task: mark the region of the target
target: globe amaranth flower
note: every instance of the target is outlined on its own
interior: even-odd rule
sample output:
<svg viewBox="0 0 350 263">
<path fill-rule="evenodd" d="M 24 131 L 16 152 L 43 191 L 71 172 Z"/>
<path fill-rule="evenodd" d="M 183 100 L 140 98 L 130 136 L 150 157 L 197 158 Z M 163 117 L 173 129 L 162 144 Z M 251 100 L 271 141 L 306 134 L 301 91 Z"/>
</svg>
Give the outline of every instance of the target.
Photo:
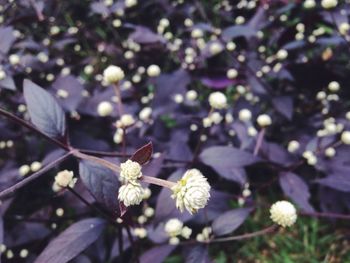
<svg viewBox="0 0 350 263">
<path fill-rule="evenodd" d="M 176 206 L 182 213 L 185 207 L 189 211 L 190 215 L 198 211 L 197 210 L 205 207 L 209 199 L 210 195 L 210 186 L 206 179 L 201 172 L 197 169 L 189 169 L 183 176 L 172 189 L 173 193 L 172 198 L 176 200 Z"/>
<path fill-rule="evenodd" d="M 215 109 L 223 109 L 227 107 L 227 99 L 224 93 L 220 92 L 217 91 L 210 94 L 208 99 L 209 101 L 210 106 Z"/>
<path fill-rule="evenodd" d="M 119 192 L 118 197 L 119 201 L 123 202 L 125 206 L 137 205 L 140 204 L 143 199 L 144 191 L 142 187 L 139 183 L 135 182 L 130 182 L 124 185 L 123 185 L 119 188 Z"/>
<path fill-rule="evenodd" d="M 77 180 L 77 178 L 73 178 L 74 176 L 74 175 L 73 171 L 64 170 L 57 173 L 57 175 L 55 177 L 55 182 L 58 186 L 63 187 L 74 187 L 75 184 Z"/>
<path fill-rule="evenodd" d="M 271 206 L 270 211 L 270 217 L 272 221 L 279 225 L 283 227 L 291 226 L 296 222 L 297 218 L 297 214 L 296 209 L 293 204 L 287 201 L 278 201 Z"/>
<path fill-rule="evenodd" d="M 131 160 L 127 160 L 126 162 L 120 164 L 121 169 L 120 176 L 122 180 L 127 182 L 130 181 L 134 181 L 141 177 L 142 175 L 141 169 L 141 165 L 138 163 Z"/>
<path fill-rule="evenodd" d="M 103 75 L 104 81 L 109 84 L 117 83 L 125 77 L 124 71 L 119 67 L 118 66 L 110 65 L 104 70 Z"/>
</svg>

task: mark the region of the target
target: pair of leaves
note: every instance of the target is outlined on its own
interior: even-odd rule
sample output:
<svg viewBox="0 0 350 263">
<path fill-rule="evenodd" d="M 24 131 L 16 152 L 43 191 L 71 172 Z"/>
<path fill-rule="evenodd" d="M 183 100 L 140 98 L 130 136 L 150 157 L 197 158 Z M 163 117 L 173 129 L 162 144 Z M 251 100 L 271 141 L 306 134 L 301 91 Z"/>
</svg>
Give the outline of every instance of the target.
<svg viewBox="0 0 350 263">
<path fill-rule="evenodd" d="M 106 226 L 106 222 L 102 219 L 98 218 L 88 218 L 80 221 L 70 226 L 57 237 L 51 241 L 48 245 L 35 261 L 35 263 L 65 263 L 69 261 L 75 257 L 79 254 L 95 241 L 96 241 Z"/>
</svg>

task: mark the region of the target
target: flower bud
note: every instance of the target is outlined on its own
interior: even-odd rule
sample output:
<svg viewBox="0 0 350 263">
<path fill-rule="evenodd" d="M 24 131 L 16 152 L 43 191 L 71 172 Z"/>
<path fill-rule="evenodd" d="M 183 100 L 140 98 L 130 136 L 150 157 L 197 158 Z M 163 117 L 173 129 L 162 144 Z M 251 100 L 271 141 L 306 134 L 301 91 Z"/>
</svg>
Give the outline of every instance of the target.
<svg viewBox="0 0 350 263">
<path fill-rule="evenodd" d="M 141 169 L 141 165 L 138 163 L 131 160 L 130 160 L 125 161 L 127 162 L 121 163 L 120 168 L 121 168 L 120 177 L 127 182 L 130 181 L 134 181 L 141 177 L 142 175 Z"/>
<path fill-rule="evenodd" d="M 136 205 L 140 204 L 143 199 L 143 190 L 142 186 L 138 183 L 136 182 L 132 182 L 134 183 L 127 183 L 126 185 L 122 185 L 119 189 L 119 192 L 118 197 L 119 201 L 123 202 L 125 206 Z"/>
<path fill-rule="evenodd" d="M 205 207 L 210 197 L 210 186 L 206 179 L 199 170 L 195 169 L 189 169 L 183 176 L 172 189 L 173 193 L 172 198 L 176 200 L 176 206 L 182 213 L 186 207 L 190 214 L 196 213 L 198 209 Z"/>
<path fill-rule="evenodd" d="M 260 127 L 266 127 L 271 125 L 272 123 L 271 117 L 270 116 L 266 114 L 261 114 L 263 115 L 259 115 L 257 119 L 257 122 Z"/>
<path fill-rule="evenodd" d="M 112 65 L 106 68 L 103 73 L 104 81 L 109 84 L 117 83 L 118 82 L 123 79 L 124 79 L 125 75 L 123 70 L 120 67 Z"/>
<path fill-rule="evenodd" d="M 295 208 L 293 204 L 287 201 L 279 201 L 277 202 L 271 206 L 270 211 L 270 217 L 272 221 L 279 225 L 283 227 L 291 226 L 296 222 L 297 218 L 297 213 Z"/>
<path fill-rule="evenodd" d="M 232 68 L 228 70 L 226 74 L 228 79 L 233 79 L 237 77 L 238 75 L 238 71 L 235 69 Z"/>
<path fill-rule="evenodd" d="M 240 120 L 244 122 L 250 121 L 252 117 L 252 114 L 250 110 L 246 109 L 241 109 L 243 110 L 240 110 L 238 115 L 240 116 L 238 116 L 239 120 Z"/>
<path fill-rule="evenodd" d="M 341 141 L 345 144 L 349 145 L 350 143 L 350 131 L 344 131 L 341 135 Z"/>
</svg>

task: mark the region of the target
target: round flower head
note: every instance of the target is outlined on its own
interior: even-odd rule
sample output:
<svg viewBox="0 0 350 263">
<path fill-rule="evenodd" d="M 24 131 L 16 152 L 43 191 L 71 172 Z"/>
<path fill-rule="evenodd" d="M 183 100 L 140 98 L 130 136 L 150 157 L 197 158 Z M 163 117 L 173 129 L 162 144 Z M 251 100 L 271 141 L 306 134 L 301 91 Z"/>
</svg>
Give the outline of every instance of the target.
<svg viewBox="0 0 350 263">
<path fill-rule="evenodd" d="M 117 66 L 111 65 L 106 68 L 103 73 L 104 81 L 105 79 L 106 83 L 111 84 L 116 83 L 123 79 L 125 76 L 124 72 L 121 68 Z"/>
<path fill-rule="evenodd" d="M 147 69 L 147 75 L 150 77 L 156 77 L 160 75 L 161 71 L 160 67 L 157 65 L 150 65 Z"/>
<path fill-rule="evenodd" d="M 121 169 L 120 175 L 122 179 L 123 179 L 126 181 L 134 181 L 142 176 L 141 167 L 142 166 L 138 163 L 131 160 L 128 160 L 120 165 Z"/>
<path fill-rule="evenodd" d="M 77 180 L 77 178 L 73 178 L 74 176 L 74 175 L 73 171 L 64 170 L 57 173 L 57 175 L 55 177 L 55 182 L 58 186 L 63 187 L 74 187 L 75 184 Z"/>
<path fill-rule="evenodd" d="M 99 116 L 104 117 L 111 115 L 111 114 L 113 111 L 113 106 L 110 102 L 106 101 L 103 101 L 99 103 L 97 108 L 97 112 Z"/>
<path fill-rule="evenodd" d="M 118 197 L 119 201 L 123 202 L 125 206 L 136 205 L 140 204 L 143 199 L 143 189 L 141 185 L 139 183 L 133 182 L 134 183 L 129 183 L 120 187 Z"/>
<path fill-rule="evenodd" d="M 226 108 L 227 104 L 227 100 L 226 95 L 221 92 L 214 92 L 210 94 L 209 99 L 209 103 L 212 108 L 217 109 L 221 109 Z"/>
<path fill-rule="evenodd" d="M 183 176 L 172 189 L 173 193 L 172 198 L 176 200 L 176 206 L 182 213 L 185 207 L 189 211 L 190 215 L 198 211 L 197 210 L 205 207 L 209 199 L 210 195 L 210 186 L 206 179 L 199 170 L 195 169 L 189 169 Z"/>
<path fill-rule="evenodd" d="M 272 121 L 270 116 L 266 114 L 261 114 L 263 115 L 259 115 L 257 119 L 257 122 L 260 127 L 264 127 L 268 126 L 272 124 Z"/>
<path fill-rule="evenodd" d="M 173 219 L 168 220 L 164 227 L 165 232 L 171 237 L 174 237 L 180 235 L 182 232 L 183 224 L 180 220 L 176 218 L 171 218 Z"/>
<path fill-rule="evenodd" d="M 321 3 L 322 7 L 326 9 L 330 9 L 336 7 L 338 3 L 338 1 L 336 0 L 322 0 Z"/>
<path fill-rule="evenodd" d="M 291 226 L 296 222 L 297 218 L 297 213 L 295 208 L 294 205 L 287 201 L 278 201 L 271 206 L 270 211 L 270 217 L 272 221 L 279 225 L 283 227 Z"/>
</svg>

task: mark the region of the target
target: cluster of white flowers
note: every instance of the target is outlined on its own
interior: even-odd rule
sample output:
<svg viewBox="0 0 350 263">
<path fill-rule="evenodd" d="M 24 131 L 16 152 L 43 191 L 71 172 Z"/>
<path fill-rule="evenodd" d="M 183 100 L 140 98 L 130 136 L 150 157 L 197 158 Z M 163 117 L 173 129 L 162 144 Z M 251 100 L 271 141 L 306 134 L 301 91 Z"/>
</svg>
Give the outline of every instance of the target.
<svg viewBox="0 0 350 263">
<path fill-rule="evenodd" d="M 182 213 L 186 207 L 190 214 L 197 212 L 197 210 L 205 207 L 210 197 L 210 186 L 206 179 L 201 172 L 197 169 L 190 169 L 183 175 L 182 179 L 178 181 L 172 189 L 173 193 L 172 198 L 176 200 L 176 206 Z"/>
<path fill-rule="evenodd" d="M 173 219 L 168 220 L 164 227 L 164 230 L 169 237 L 170 237 L 169 242 L 169 243 L 173 245 L 177 245 L 179 242 L 180 241 L 178 237 L 181 236 L 186 239 L 189 239 L 191 234 L 192 234 L 192 229 L 191 229 L 188 227 L 183 225 L 183 222 L 176 218 L 171 218 Z"/>
<path fill-rule="evenodd" d="M 123 202 L 125 206 L 136 205 L 140 204 L 143 199 L 144 199 L 145 191 L 141 185 L 137 180 L 142 176 L 141 168 L 140 164 L 131 160 L 128 160 L 120 165 L 121 170 L 120 173 L 120 179 L 124 184 L 119 189 L 118 199 Z"/>
<path fill-rule="evenodd" d="M 227 107 L 227 99 L 225 95 L 221 92 L 214 92 L 210 94 L 209 99 L 209 103 L 212 108 L 217 109 L 223 109 Z"/>
<path fill-rule="evenodd" d="M 313 165 L 317 164 L 317 162 L 318 160 L 316 155 L 311 151 L 305 151 L 303 154 L 303 156 L 307 161 L 308 164 L 312 166 L 315 166 Z"/>
<path fill-rule="evenodd" d="M 104 70 L 103 75 L 104 81 L 108 84 L 112 84 L 117 83 L 125 77 L 124 71 L 119 67 L 117 66 L 112 65 L 110 66 L 109 66 Z"/>
<path fill-rule="evenodd" d="M 296 222 L 297 218 L 297 213 L 296 209 L 293 204 L 287 201 L 278 201 L 271 206 L 270 211 L 270 217 L 272 221 L 279 225 L 283 227 L 291 226 Z"/>
<path fill-rule="evenodd" d="M 74 178 L 74 174 L 73 171 L 64 170 L 59 172 L 56 174 L 55 179 L 53 186 L 52 187 L 53 191 L 57 192 L 67 187 L 73 188 L 75 185 L 77 181 L 77 178 Z"/>
</svg>

